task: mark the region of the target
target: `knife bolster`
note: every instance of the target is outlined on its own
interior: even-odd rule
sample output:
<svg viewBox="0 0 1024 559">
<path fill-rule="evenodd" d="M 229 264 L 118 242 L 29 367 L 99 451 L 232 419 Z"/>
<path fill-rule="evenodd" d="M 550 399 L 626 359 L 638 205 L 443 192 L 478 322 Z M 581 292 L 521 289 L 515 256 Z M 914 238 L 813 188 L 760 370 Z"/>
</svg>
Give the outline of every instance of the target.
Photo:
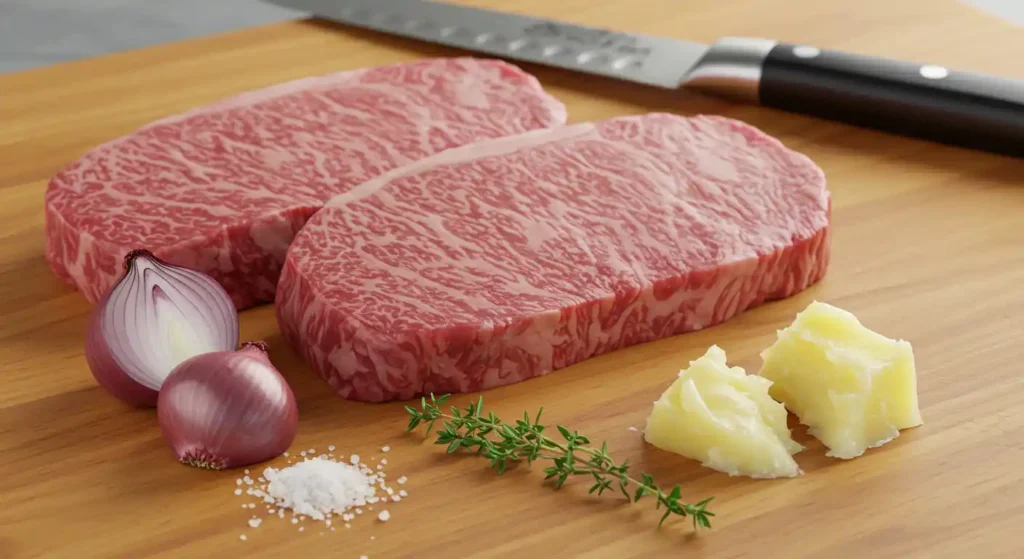
<svg viewBox="0 0 1024 559">
<path fill-rule="evenodd" d="M 756 38 L 726 37 L 711 45 L 708 51 L 681 82 L 684 87 L 717 96 L 730 98 L 738 101 L 759 103 L 759 86 L 764 62 L 768 54 L 776 45 L 778 41 Z"/>
</svg>

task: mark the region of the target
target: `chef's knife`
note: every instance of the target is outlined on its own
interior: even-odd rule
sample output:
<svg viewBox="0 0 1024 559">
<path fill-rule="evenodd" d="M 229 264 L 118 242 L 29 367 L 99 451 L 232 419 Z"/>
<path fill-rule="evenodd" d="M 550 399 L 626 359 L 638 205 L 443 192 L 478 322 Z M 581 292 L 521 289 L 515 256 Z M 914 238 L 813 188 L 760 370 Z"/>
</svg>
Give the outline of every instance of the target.
<svg viewBox="0 0 1024 559">
<path fill-rule="evenodd" d="M 414 0 L 267 0 L 272 3 L 350 25 L 512 59 L 552 66 L 670 89 L 687 88 L 783 110 L 948 144 L 1024 157 L 1024 81 L 951 69 L 940 66 L 879 58 L 766 39 L 726 37 L 710 45 L 668 38 L 621 32 L 458 5 Z"/>
</svg>

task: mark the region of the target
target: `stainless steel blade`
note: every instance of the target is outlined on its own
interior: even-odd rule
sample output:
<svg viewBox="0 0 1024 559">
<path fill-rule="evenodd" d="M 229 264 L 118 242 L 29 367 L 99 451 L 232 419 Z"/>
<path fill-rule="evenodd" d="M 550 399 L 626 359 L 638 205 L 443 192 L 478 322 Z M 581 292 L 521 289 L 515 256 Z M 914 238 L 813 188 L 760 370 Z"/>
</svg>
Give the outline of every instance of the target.
<svg viewBox="0 0 1024 559">
<path fill-rule="evenodd" d="M 618 32 L 557 21 L 443 3 L 411 0 L 266 0 L 271 3 L 313 14 L 326 19 L 387 33 L 488 54 L 493 56 L 524 61 L 668 88 L 677 88 L 691 70 L 708 51 L 708 45 L 660 37 Z"/>
</svg>

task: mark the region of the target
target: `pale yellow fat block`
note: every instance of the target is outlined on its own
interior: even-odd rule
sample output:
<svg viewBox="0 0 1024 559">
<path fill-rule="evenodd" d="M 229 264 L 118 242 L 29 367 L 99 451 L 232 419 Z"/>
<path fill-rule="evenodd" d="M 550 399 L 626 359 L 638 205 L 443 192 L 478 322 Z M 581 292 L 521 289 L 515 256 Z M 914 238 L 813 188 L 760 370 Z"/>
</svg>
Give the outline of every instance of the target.
<svg viewBox="0 0 1024 559">
<path fill-rule="evenodd" d="M 792 439 L 787 424 L 787 410 L 769 396 L 768 389 L 771 383 L 764 378 L 746 374 L 742 368 L 726 366 L 726 353 L 717 346 L 711 346 L 704 355 L 690 364 L 655 402 L 644 431 L 646 441 L 661 449 L 701 461 L 704 466 L 733 475 L 742 475 L 757 478 L 792 477 L 802 473 L 792 456 L 804 448 Z"/>
<path fill-rule="evenodd" d="M 907 341 L 890 339 L 863 326 L 852 313 L 827 304 L 815 301 L 799 314 L 790 326 L 778 332 L 778 341 L 761 353 L 764 363 L 759 375 L 774 382 L 769 391 L 772 397 L 784 403 L 828 449 L 827 456 L 848 459 L 860 456 L 866 449 L 879 446 L 897 437 L 900 430 L 922 424 L 918 401 L 914 356 L 911 345 Z"/>
</svg>

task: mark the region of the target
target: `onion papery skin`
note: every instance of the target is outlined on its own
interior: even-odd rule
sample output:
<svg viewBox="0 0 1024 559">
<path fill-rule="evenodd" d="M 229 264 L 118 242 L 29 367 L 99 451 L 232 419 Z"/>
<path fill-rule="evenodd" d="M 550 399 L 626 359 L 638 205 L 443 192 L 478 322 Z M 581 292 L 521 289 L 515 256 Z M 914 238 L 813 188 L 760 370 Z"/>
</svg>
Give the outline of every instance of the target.
<svg viewBox="0 0 1024 559">
<path fill-rule="evenodd" d="M 288 383 L 272 364 L 266 352 L 266 344 L 248 342 L 236 351 L 216 352 L 199 355 L 182 362 L 167 378 L 160 391 L 157 412 L 160 427 L 166 441 L 180 462 L 200 468 L 218 470 L 251 465 L 279 456 L 292 444 L 298 429 L 298 411 L 295 397 Z"/>
<path fill-rule="evenodd" d="M 106 296 L 98 304 L 91 315 L 87 327 L 85 356 L 88 365 L 99 385 L 113 395 L 128 404 L 139 407 L 152 407 L 156 405 L 158 397 L 158 392 L 136 381 L 133 377 L 126 373 L 113 355 L 110 346 L 102 332 L 103 313 L 96 311 L 105 305 Z"/>
<path fill-rule="evenodd" d="M 187 358 L 207 352 L 237 349 L 239 330 L 238 313 L 225 289 L 212 278 L 200 272 L 167 263 L 145 250 L 139 249 L 126 254 L 122 279 L 93 307 L 88 323 L 85 344 L 85 357 L 93 376 L 101 387 L 128 404 L 141 407 L 152 407 L 157 404 L 160 385 L 175 367 Z"/>
</svg>

